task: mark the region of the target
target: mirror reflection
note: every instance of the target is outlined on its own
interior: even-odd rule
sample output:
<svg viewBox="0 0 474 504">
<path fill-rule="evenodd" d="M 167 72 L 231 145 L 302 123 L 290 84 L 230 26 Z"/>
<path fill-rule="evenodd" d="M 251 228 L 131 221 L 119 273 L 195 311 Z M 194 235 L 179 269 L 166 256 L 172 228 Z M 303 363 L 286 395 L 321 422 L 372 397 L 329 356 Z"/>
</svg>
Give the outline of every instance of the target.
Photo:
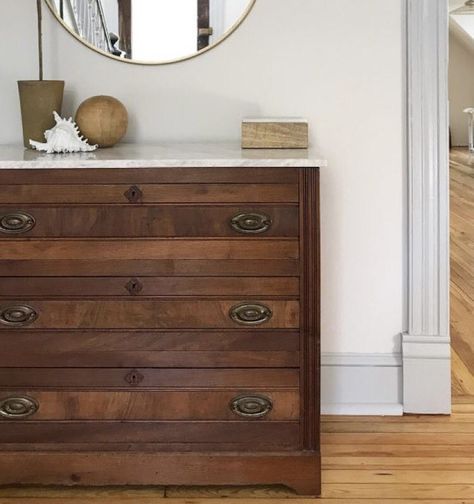
<svg viewBox="0 0 474 504">
<path fill-rule="evenodd" d="M 166 62 L 190 57 L 216 44 L 238 25 L 241 19 L 252 7 L 254 0 L 47 0 L 52 10 L 73 34 L 102 52 L 127 60 L 148 63 Z"/>
</svg>

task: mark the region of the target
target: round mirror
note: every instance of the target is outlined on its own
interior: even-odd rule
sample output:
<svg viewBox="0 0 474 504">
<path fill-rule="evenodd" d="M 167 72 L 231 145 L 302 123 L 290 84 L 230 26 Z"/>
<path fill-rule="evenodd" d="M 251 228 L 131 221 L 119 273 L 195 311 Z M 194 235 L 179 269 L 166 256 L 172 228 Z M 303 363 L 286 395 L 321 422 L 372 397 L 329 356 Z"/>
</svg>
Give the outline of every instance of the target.
<svg viewBox="0 0 474 504">
<path fill-rule="evenodd" d="M 107 56 L 127 62 L 143 64 L 164 64 L 189 59 L 217 45 L 233 32 L 248 15 L 256 0 L 45 0 L 56 17 L 67 30 L 87 46 Z"/>
</svg>

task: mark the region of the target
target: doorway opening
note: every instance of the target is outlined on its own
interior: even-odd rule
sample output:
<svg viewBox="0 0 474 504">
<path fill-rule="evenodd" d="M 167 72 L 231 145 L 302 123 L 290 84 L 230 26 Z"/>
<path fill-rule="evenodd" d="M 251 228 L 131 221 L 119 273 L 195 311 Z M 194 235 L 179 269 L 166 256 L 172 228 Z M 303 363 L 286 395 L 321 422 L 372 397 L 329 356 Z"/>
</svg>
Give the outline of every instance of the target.
<svg viewBox="0 0 474 504">
<path fill-rule="evenodd" d="M 450 283 L 451 315 L 452 379 L 452 394 L 455 411 L 474 403 L 474 3 L 463 0 L 449 0 L 449 74 L 450 132 L 450 255 L 451 277 Z"/>
</svg>

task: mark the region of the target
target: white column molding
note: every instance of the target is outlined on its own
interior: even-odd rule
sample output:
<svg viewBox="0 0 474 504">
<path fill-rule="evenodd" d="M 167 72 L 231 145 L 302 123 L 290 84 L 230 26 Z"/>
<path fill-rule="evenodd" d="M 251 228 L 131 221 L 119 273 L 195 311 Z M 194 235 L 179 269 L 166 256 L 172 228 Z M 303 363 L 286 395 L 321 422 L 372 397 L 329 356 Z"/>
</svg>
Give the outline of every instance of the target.
<svg viewBox="0 0 474 504">
<path fill-rule="evenodd" d="M 408 334 L 403 336 L 403 373 L 404 411 L 411 413 L 449 413 L 451 409 L 450 376 L 449 298 L 449 163 L 448 140 L 448 45 L 449 41 L 447 0 L 407 0 L 408 116 L 409 247 L 408 256 L 409 279 L 408 288 Z"/>
</svg>

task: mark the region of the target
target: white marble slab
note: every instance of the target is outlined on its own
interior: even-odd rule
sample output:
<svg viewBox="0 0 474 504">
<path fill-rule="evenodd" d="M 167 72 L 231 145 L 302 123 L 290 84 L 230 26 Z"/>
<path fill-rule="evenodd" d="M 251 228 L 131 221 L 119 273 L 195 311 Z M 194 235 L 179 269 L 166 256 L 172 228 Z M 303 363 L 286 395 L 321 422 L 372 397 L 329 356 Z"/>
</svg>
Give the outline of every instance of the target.
<svg viewBox="0 0 474 504">
<path fill-rule="evenodd" d="M 317 168 L 327 166 L 327 162 L 311 150 L 242 150 L 239 145 L 226 143 L 177 143 L 173 144 L 147 145 L 143 144 L 121 144 L 113 148 L 101 149 L 91 153 L 71 154 L 46 154 L 26 149 L 22 146 L 16 145 L 8 145 L 0 146 L 0 169 L 24 169 L 59 168 L 63 169 L 86 168 L 161 168 L 184 167 L 196 168 L 205 167 L 312 167 Z"/>
</svg>

